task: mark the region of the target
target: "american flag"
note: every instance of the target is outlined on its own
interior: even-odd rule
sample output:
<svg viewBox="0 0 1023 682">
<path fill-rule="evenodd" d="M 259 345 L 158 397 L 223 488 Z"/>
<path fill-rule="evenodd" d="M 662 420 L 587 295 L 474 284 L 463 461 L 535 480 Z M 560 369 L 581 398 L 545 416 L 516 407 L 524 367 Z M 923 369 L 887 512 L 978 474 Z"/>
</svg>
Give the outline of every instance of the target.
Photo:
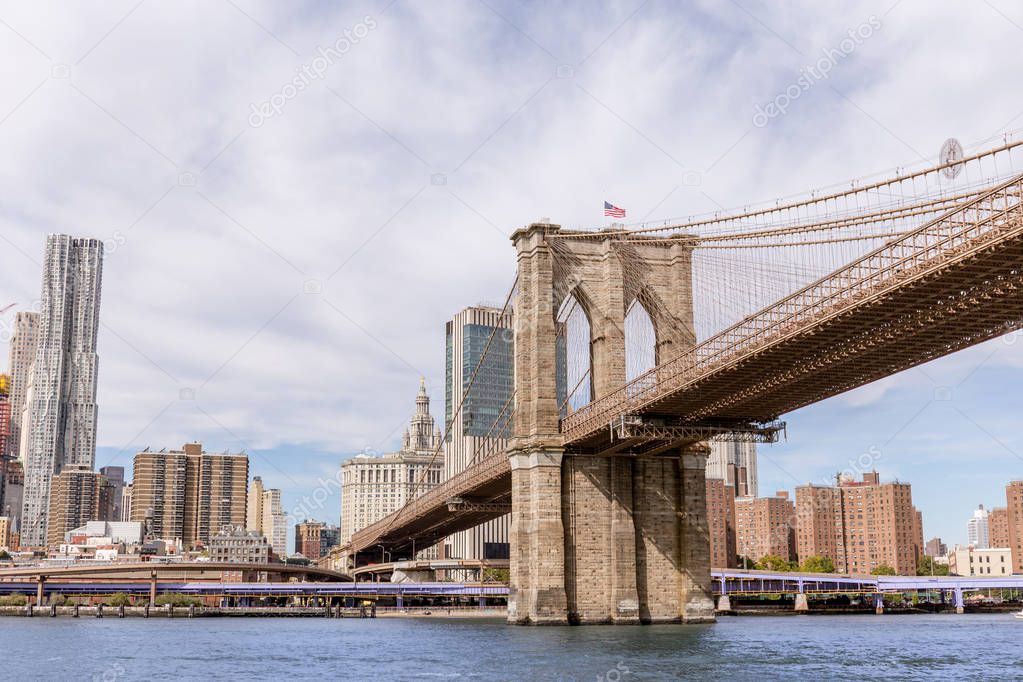
<svg viewBox="0 0 1023 682">
<path fill-rule="evenodd" d="M 618 218 L 623 218 L 627 215 L 625 209 L 615 206 L 605 201 L 604 204 L 604 216 L 608 216 Z"/>
</svg>

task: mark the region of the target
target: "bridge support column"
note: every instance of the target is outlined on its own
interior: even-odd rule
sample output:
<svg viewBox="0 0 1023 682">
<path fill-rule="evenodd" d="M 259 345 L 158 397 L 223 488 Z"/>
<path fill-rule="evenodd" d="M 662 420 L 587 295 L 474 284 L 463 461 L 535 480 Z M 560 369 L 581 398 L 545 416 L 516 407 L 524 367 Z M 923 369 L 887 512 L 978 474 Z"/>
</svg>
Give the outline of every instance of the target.
<svg viewBox="0 0 1023 682">
<path fill-rule="evenodd" d="M 875 601 L 874 599 L 875 607 L 875 613 L 878 615 L 882 615 L 884 612 L 884 603 L 882 594 L 878 593 L 879 594 L 875 594 Z"/>
<path fill-rule="evenodd" d="M 598 458 L 583 456 L 567 456 L 564 460 L 561 504 L 565 530 L 565 584 L 569 621 L 573 623 L 611 623 L 626 624 L 639 622 L 639 603 L 636 567 L 636 534 L 633 499 L 633 461 L 621 458 Z"/>
<path fill-rule="evenodd" d="M 710 451 L 706 445 L 700 444 L 683 449 L 681 460 L 681 480 L 680 493 L 682 548 L 680 560 L 682 616 L 683 622 L 692 623 L 711 622 L 715 621 L 711 586 L 709 534 L 706 512 L 706 466 Z"/>
<path fill-rule="evenodd" d="M 510 622 L 522 624 L 566 624 L 568 619 L 565 585 L 565 540 L 561 506 L 562 484 L 562 451 L 559 447 L 511 453 L 513 513 L 511 523 L 510 583 L 508 601 L 508 618 Z"/>
<path fill-rule="evenodd" d="M 611 458 L 610 464 L 611 503 L 610 534 L 611 543 L 610 564 L 611 601 L 610 608 L 612 622 L 618 624 L 639 623 L 639 600 L 636 567 L 636 534 L 633 491 L 634 485 L 633 462 L 622 458 Z"/>
<path fill-rule="evenodd" d="M 955 600 L 955 610 L 956 614 L 964 614 L 965 610 L 965 604 L 963 596 L 963 592 L 961 588 L 956 588 L 954 592 Z"/>
<path fill-rule="evenodd" d="M 37 587 L 35 605 L 37 607 L 41 607 L 43 602 L 44 594 L 44 590 L 45 578 L 41 576 L 37 578 Z"/>
<path fill-rule="evenodd" d="M 809 612 L 808 599 L 806 593 L 797 593 L 795 597 L 795 603 L 794 610 L 797 612 Z"/>
<path fill-rule="evenodd" d="M 693 447 L 676 456 L 639 460 L 627 457 L 601 458 L 578 455 L 565 456 L 561 496 L 565 543 L 565 591 L 570 623 L 711 622 L 715 619 L 710 574 L 705 492 L 706 448 Z"/>
<path fill-rule="evenodd" d="M 154 570 L 151 574 L 150 586 L 149 599 L 149 606 L 156 606 L 157 582 L 157 574 Z"/>
<path fill-rule="evenodd" d="M 727 594 L 721 594 L 718 599 L 716 609 L 717 612 L 731 612 L 730 596 Z"/>
</svg>

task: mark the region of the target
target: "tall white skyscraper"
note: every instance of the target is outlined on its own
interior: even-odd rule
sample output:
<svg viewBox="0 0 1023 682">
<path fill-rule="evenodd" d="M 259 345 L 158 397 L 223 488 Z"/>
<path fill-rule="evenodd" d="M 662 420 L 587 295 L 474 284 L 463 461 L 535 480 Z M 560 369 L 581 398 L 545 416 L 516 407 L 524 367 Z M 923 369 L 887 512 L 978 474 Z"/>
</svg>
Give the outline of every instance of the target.
<svg viewBox="0 0 1023 682">
<path fill-rule="evenodd" d="M 281 503 L 281 490 L 275 488 L 264 491 L 262 531 L 269 541 L 273 552 L 279 557 L 287 557 L 287 514 L 283 511 Z"/>
<path fill-rule="evenodd" d="M 736 497 L 758 497 L 757 455 L 755 443 L 741 442 L 730 442 L 710 441 L 711 452 L 707 462 L 706 477 L 724 480 L 728 486 L 733 487 Z"/>
<path fill-rule="evenodd" d="M 968 544 L 972 546 L 976 549 L 986 549 L 990 547 L 989 516 L 988 512 L 983 505 L 979 505 L 978 509 L 974 510 L 973 515 L 968 522 Z"/>
<path fill-rule="evenodd" d="M 448 426 L 445 444 L 445 476 L 450 477 L 460 472 L 475 461 L 495 452 L 503 452 L 511 431 L 512 406 L 508 404 L 514 390 L 514 349 L 512 315 L 495 308 L 477 306 L 464 309 L 446 325 L 446 369 L 445 422 Z M 450 557 L 466 559 L 499 559 L 508 557 L 511 516 L 507 514 L 472 529 L 454 534 L 448 540 Z M 490 346 L 481 366 L 480 361 L 489 341 Z M 470 390 L 470 382 L 478 364 L 479 368 Z"/>
<path fill-rule="evenodd" d="M 247 530 L 259 532 L 268 539 L 274 554 L 284 558 L 287 554 L 287 514 L 283 511 L 281 503 L 281 489 L 265 489 L 261 477 L 255 476 L 249 487 L 247 497 Z"/>
<path fill-rule="evenodd" d="M 18 455 L 21 449 L 20 444 L 21 424 L 25 407 L 31 368 L 35 360 L 38 347 L 39 323 L 39 313 L 23 311 L 17 313 L 9 348 L 9 369 L 11 373 L 10 401 L 11 405 L 10 424 L 11 437 L 8 442 L 8 453 L 0 453 L 0 455 L 9 454 Z"/>
<path fill-rule="evenodd" d="M 32 547 L 45 546 L 47 535 L 47 514 L 51 478 L 68 465 L 94 468 L 97 412 L 96 399 L 98 366 L 97 345 L 103 257 L 103 241 L 60 235 L 48 235 L 43 266 L 38 342 L 34 366 L 33 391 L 29 432 L 20 436 L 30 439 L 25 466 L 25 482 L 22 525 L 22 545 Z"/>
</svg>

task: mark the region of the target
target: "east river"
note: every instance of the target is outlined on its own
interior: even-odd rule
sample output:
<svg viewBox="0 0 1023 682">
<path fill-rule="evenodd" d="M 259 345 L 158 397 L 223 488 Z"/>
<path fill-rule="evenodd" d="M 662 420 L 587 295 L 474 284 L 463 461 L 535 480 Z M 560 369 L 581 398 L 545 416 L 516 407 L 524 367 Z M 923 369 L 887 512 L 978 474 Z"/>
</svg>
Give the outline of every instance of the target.
<svg viewBox="0 0 1023 682">
<path fill-rule="evenodd" d="M 578 680 L 612 682 L 659 679 L 1004 679 L 1023 678 L 1023 622 L 1010 615 L 756 616 L 722 618 L 712 626 L 557 627 L 553 628 L 512 627 L 497 619 L 394 618 L 333 620 L 310 618 L 93 619 L 0 617 L 0 667 L 4 679 L 115 680 L 267 679 L 446 680 Z"/>
</svg>

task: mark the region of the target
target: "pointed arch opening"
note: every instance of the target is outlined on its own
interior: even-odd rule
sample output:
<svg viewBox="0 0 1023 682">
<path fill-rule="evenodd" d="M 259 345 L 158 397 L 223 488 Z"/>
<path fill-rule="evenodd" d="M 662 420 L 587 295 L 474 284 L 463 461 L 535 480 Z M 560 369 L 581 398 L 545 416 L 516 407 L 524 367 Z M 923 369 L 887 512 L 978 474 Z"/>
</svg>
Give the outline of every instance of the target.
<svg viewBox="0 0 1023 682">
<path fill-rule="evenodd" d="M 626 312 L 624 329 L 625 347 L 625 359 L 626 381 L 631 381 L 656 366 L 656 347 L 657 341 L 655 328 L 651 316 L 638 298 L 632 301 Z"/>
<path fill-rule="evenodd" d="M 593 400 L 592 389 L 592 355 L 591 351 L 592 337 L 590 320 L 584 307 L 573 293 L 569 293 L 561 303 L 555 320 L 556 326 L 556 383 L 558 404 L 561 419 Z"/>
</svg>

